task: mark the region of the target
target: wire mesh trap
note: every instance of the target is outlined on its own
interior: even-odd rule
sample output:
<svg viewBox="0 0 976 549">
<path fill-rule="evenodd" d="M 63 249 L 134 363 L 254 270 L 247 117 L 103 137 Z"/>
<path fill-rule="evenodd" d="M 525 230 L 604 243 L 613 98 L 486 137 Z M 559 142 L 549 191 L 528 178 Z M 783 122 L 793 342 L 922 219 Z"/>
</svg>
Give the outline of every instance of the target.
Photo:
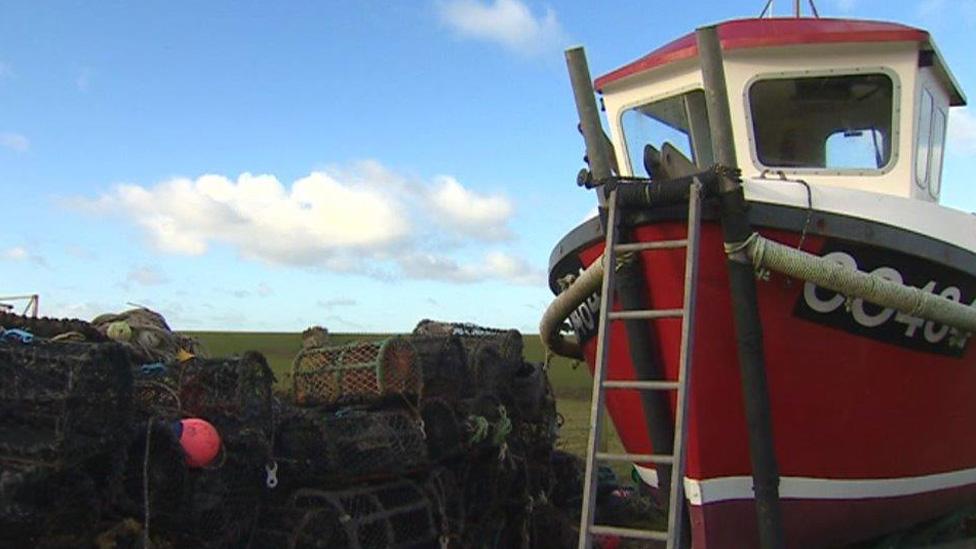
<svg viewBox="0 0 976 549">
<path fill-rule="evenodd" d="M 303 409 L 285 408 L 277 432 L 275 454 L 283 469 L 280 476 L 284 483 L 317 481 L 326 485 L 347 484 L 365 479 L 377 479 L 388 478 L 424 468 L 428 463 L 427 446 L 421 420 L 414 413 L 402 408 L 376 410 L 345 408 L 333 411 L 326 409 Z"/>
<path fill-rule="evenodd" d="M 254 546 L 307 548 L 366 549 L 435 547 L 440 536 L 438 525 L 440 521 L 433 503 L 420 483 L 402 479 L 377 485 L 363 485 L 343 490 L 329 491 L 307 488 L 294 491 L 286 506 L 269 510 L 263 515 L 260 528 L 255 537 Z"/>
<path fill-rule="evenodd" d="M 0 310 L 0 326 L 9 329 L 21 329 L 29 332 L 36 337 L 50 339 L 71 339 L 92 342 L 105 342 L 109 339 L 89 323 L 78 319 L 57 319 L 44 317 L 38 318 L 26 316 Z"/>
<path fill-rule="evenodd" d="M 521 365 L 524 344 L 521 334 L 516 330 L 507 330 L 485 327 L 469 323 L 453 323 L 433 321 L 425 319 L 416 326 L 413 333 L 418 336 L 451 335 L 459 339 L 464 349 L 471 382 L 475 384 L 479 391 L 496 392 L 508 384 L 515 370 Z"/>
<path fill-rule="evenodd" d="M 30 344 L 0 342 L 0 464 L 17 463 L 35 464 L 61 469 L 83 461 L 93 455 L 106 452 L 125 438 L 127 417 L 132 397 L 132 380 L 126 353 L 116 344 L 55 343 L 39 339 Z"/>
<path fill-rule="evenodd" d="M 303 349 L 294 360 L 292 374 L 294 397 L 298 404 L 307 406 L 349 404 L 373 402 L 383 397 L 402 395 L 416 396 L 420 394 L 423 381 L 416 364 L 416 351 L 411 343 L 404 337 L 394 337 L 375 342 L 358 342 L 337 346 Z"/>
<path fill-rule="evenodd" d="M 421 399 L 441 398 L 449 401 L 473 395 L 473 387 L 468 373 L 464 348 L 459 337 L 452 335 L 422 334 L 406 336 L 417 352 L 417 363 L 421 374 L 423 390 Z"/>
</svg>

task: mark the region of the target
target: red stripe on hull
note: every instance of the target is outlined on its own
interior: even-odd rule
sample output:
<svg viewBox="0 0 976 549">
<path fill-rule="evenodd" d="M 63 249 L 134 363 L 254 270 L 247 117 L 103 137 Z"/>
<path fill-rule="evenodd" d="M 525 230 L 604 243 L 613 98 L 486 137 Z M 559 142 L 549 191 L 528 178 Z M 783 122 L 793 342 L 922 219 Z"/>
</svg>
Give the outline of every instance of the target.
<svg viewBox="0 0 976 549">
<path fill-rule="evenodd" d="M 774 274 L 769 281 L 757 281 L 775 444 L 780 473 L 785 476 L 843 479 L 876 479 L 920 476 L 976 467 L 976 356 L 969 344 L 962 359 L 918 351 L 795 317 L 794 308 L 802 295 L 804 283 Z M 703 225 L 701 250 L 686 475 L 696 480 L 751 474 L 726 266 L 719 226 L 713 223 Z M 643 267 L 650 308 L 681 307 L 684 250 L 644 252 Z M 635 453 L 652 452 L 639 396 L 635 391 L 608 391 L 606 404 L 627 451 Z M 680 333 L 680 320 L 654 321 L 665 376 L 676 379 Z M 634 379 L 624 326 L 619 321 L 612 324 L 608 379 Z M 686 230 L 682 221 L 641 226 L 635 231 L 640 241 L 683 238 Z M 763 231 L 763 235 L 795 247 L 799 235 L 778 231 Z M 589 265 L 602 251 L 603 243 L 594 243 L 579 254 L 584 265 Z M 585 357 L 592 370 L 596 344 L 595 336 L 584 344 Z M 804 250 L 819 252 L 825 242 L 820 237 L 807 237 Z M 837 503 L 815 502 L 828 507 Z"/>
<path fill-rule="evenodd" d="M 791 548 L 831 547 L 876 537 L 892 531 L 947 514 L 976 499 L 976 485 L 903 497 L 849 500 L 781 500 L 785 532 Z M 756 525 L 755 503 L 751 500 L 734 500 L 690 507 L 695 548 L 706 549 L 736 549 L 759 546 Z"/>
</svg>

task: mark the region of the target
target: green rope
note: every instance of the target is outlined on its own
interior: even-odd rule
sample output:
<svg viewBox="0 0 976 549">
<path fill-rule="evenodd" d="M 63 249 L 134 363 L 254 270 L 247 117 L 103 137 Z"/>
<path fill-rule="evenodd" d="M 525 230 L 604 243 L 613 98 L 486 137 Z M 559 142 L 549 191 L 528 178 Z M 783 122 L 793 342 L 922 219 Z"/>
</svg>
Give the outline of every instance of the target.
<svg viewBox="0 0 976 549">
<path fill-rule="evenodd" d="M 513 425 L 507 414 L 506 408 L 500 404 L 498 408 L 500 418 L 496 424 L 495 435 L 493 441 L 496 445 L 500 445 L 505 442 L 506 438 L 513 431 Z"/>
<path fill-rule="evenodd" d="M 473 432 L 469 440 L 469 444 L 474 445 L 479 443 L 486 439 L 489 431 L 490 425 L 489 421 L 485 417 L 473 415 L 468 417 L 468 422 L 473 423 Z"/>
</svg>

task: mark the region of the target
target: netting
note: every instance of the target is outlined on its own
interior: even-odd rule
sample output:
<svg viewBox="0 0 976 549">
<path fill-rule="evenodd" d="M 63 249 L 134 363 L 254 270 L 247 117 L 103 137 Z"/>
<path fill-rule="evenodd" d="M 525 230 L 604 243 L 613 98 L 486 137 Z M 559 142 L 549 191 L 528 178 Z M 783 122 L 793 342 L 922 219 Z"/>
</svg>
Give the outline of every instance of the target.
<svg viewBox="0 0 976 549">
<path fill-rule="evenodd" d="M 71 337 L 90 342 L 104 342 L 109 340 L 105 336 L 86 321 L 75 319 L 34 318 L 3 311 L 0 311 L 0 327 L 8 329 L 23 329 L 40 338 Z"/>
<path fill-rule="evenodd" d="M 132 397 L 132 381 L 126 355 L 117 344 L 54 343 L 43 340 L 36 340 L 30 344 L 0 342 L 0 464 L 17 462 L 64 468 L 111 449 L 127 430 L 126 420 Z"/>
<path fill-rule="evenodd" d="M 363 485 L 343 490 L 300 489 L 294 492 L 286 506 L 268 511 L 263 518 L 261 527 L 255 538 L 255 545 L 265 547 L 319 547 L 359 549 L 408 548 L 433 546 L 439 538 L 439 520 L 433 503 L 421 484 L 405 479 L 375 485 Z"/>
<path fill-rule="evenodd" d="M 552 451 L 560 423 L 545 368 L 522 359 L 522 339 L 517 331 L 425 321 L 411 335 L 374 342 L 327 346 L 327 330 L 314 330 L 293 363 L 293 395 L 282 404 L 272 394 L 274 375 L 259 352 L 219 360 L 181 356 L 150 360 L 145 348 L 110 343 L 52 343 L 39 335 L 32 344 L 0 341 L 0 546 L 85 547 L 139 547 L 147 536 L 153 547 L 555 547 L 572 538 L 572 512 L 579 508 L 578 464 Z M 189 467 L 181 441 L 180 420 L 193 417 L 209 421 L 221 435 L 221 449 L 215 461 L 201 468 Z M 55 321 L 33 325 L 43 334 L 61 333 L 68 325 Z M 104 322 L 116 337 L 125 333 L 115 316 Z M 136 335 L 139 322 L 124 320 Z"/>
<path fill-rule="evenodd" d="M 407 338 L 416 350 L 418 368 L 421 373 L 423 389 L 422 399 L 441 398 L 451 400 L 472 396 L 473 386 L 468 375 L 465 352 L 459 337 L 452 335 L 412 335 Z"/>
<path fill-rule="evenodd" d="M 521 334 L 516 330 L 505 330 L 480 326 L 468 323 L 448 323 L 429 320 L 422 320 L 415 329 L 413 334 L 422 336 L 441 335 L 452 335 L 459 339 L 464 349 L 471 383 L 477 387 L 478 391 L 491 392 L 508 392 L 508 386 L 514 373 L 522 363 L 523 343 Z"/>
<path fill-rule="evenodd" d="M 282 467 L 280 477 L 286 488 L 296 482 L 306 484 L 315 481 L 327 485 L 346 484 L 371 479 L 384 479 L 422 469 L 428 464 L 427 447 L 421 420 L 409 410 L 398 408 L 371 411 L 366 409 L 343 408 L 338 410 L 286 408 L 277 431 L 275 454 Z"/>
<path fill-rule="evenodd" d="M 400 337 L 394 337 L 375 342 L 359 342 L 338 346 L 303 349 L 294 359 L 292 375 L 294 397 L 297 404 L 309 406 L 371 402 L 384 397 L 402 395 L 419 396 L 422 386 L 422 379 L 416 364 L 416 351 L 407 339 Z"/>
<path fill-rule="evenodd" d="M 92 326 L 107 338 L 123 343 L 129 346 L 136 355 L 139 362 L 148 363 L 156 361 L 169 362 L 177 359 L 183 353 L 202 355 L 202 350 L 194 339 L 172 331 L 162 315 L 147 308 L 142 307 L 116 314 L 102 314 L 91 321 Z"/>
<path fill-rule="evenodd" d="M 262 354 L 248 351 L 239 357 L 216 359 L 195 358 L 179 363 L 135 366 L 136 407 L 142 422 L 139 436 L 130 448 L 125 477 L 125 491 L 118 504 L 118 515 L 143 519 L 148 509 L 153 539 L 178 546 L 226 547 L 241 543 L 250 537 L 265 493 L 265 467 L 271 463 L 275 424 L 272 388 L 274 377 Z M 190 469 L 176 436 L 178 419 L 196 416 L 210 422 L 220 434 L 222 446 L 216 462 L 202 469 Z M 145 451 L 147 422 L 151 425 L 149 459 Z"/>
</svg>

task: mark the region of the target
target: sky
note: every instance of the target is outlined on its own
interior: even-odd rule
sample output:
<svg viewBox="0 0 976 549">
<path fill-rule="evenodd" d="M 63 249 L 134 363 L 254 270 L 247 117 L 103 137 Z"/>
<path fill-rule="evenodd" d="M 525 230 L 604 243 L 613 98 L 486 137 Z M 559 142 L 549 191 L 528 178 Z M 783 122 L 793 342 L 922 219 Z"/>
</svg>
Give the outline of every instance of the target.
<svg viewBox="0 0 976 549">
<path fill-rule="evenodd" d="M 142 304 L 162 312 L 176 330 L 297 331 L 317 323 L 334 331 L 407 332 L 422 318 L 472 322 L 533 332 L 551 296 L 545 280 L 552 246 L 593 211 L 594 196 L 574 185 L 584 152 L 562 53 L 569 45 L 584 44 L 593 76 L 601 75 L 707 23 L 758 15 L 765 2 L 757 0 L 691 0 L 682 10 L 663 0 L 607 1 L 472 0 L 228 2 L 31 2 L 0 2 L 0 203 L 4 222 L 0 237 L 0 295 L 39 293 L 42 316 L 86 318 Z M 892 20 L 930 30 L 963 89 L 976 99 L 976 60 L 970 41 L 976 29 L 976 0 L 817 0 L 822 16 Z M 951 111 L 942 203 L 966 211 L 976 211 L 976 108 Z M 792 2 L 777 0 L 774 12 L 785 16 Z"/>
</svg>

